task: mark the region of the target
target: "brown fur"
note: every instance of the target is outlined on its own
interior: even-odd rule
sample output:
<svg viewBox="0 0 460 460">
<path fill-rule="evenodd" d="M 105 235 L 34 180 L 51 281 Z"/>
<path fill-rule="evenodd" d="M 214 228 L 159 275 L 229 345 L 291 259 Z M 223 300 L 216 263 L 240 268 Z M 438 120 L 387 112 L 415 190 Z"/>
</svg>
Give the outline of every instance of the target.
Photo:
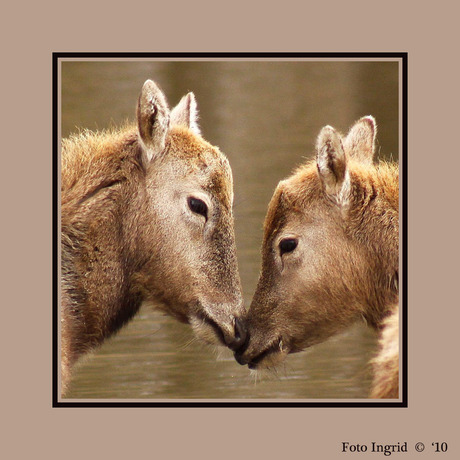
<svg viewBox="0 0 460 460">
<path fill-rule="evenodd" d="M 234 241 L 232 208 L 233 198 L 231 169 L 225 156 L 201 137 L 195 121 L 196 109 L 193 94 L 186 95 L 176 108 L 170 112 L 162 93 L 152 81 L 146 81 L 139 100 L 137 126 L 126 125 L 120 129 L 96 133 L 86 131 L 62 141 L 61 204 L 62 255 L 61 274 L 62 299 L 61 322 L 61 374 L 63 391 L 68 385 L 72 367 L 81 355 L 93 349 L 118 330 L 135 315 L 143 301 L 149 301 L 181 321 L 190 323 L 198 337 L 209 343 L 221 342 L 232 347 L 244 334 L 236 319 L 244 312 Z M 206 203 L 206 216 L 199 214 L 190 207 L 190 197 Z"/>
<path fill-rule="evenodd" d="M 390 398 L 394 399 L 399 397 L 399 309 L 397 305 L 392 314 L 384 321 L 379 342 L 379 353 L 371 362 L 374 375 L 370 397 L 375 399 L 380 398 Z"/>
<path fill-rule="evenodd" d="M 241 349 L 236 353 L 236 360 L 253 368 L 274 367 L 289 354 L 321 342 L 361 318 L 376 329 L 382 328 L 386 317 L 393 312 L 398 301 L 399 231 L 398 206 L 398 165 L 384 163 L 372 164 L 376 130 L 374 121 L 370 116 L 356 122 L 346 138 L 342 138 L 332 127 L 324 127 L 318 139 L 316 161 L 311 161 L 297 169 L 293 175 L 279 184 L 269 205 L 264 227 L 264 238 L 262 248 L 262 270 L 247 320 L 250 339 L 245 350 Z M 288 239 L 298 242 L 294 250 L 283 253 L 280 244 Z"/>
</svg>

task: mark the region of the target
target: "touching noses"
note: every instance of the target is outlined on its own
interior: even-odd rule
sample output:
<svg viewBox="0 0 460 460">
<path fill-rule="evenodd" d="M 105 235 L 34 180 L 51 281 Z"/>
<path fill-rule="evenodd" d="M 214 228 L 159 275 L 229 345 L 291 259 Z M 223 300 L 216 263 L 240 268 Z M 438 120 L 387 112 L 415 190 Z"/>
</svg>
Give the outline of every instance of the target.
<svg viewBox="0 0 460 460">
<path fill-rule="evenodd" d="M 246 345 L 249 337 L 245 324 L 241 318 L 235 317 L 234 324 L 234 335 L 224 334 L 224 341 L 226 345 L 230 349 L 235 352 L 239 350 Z"/>
</svg>

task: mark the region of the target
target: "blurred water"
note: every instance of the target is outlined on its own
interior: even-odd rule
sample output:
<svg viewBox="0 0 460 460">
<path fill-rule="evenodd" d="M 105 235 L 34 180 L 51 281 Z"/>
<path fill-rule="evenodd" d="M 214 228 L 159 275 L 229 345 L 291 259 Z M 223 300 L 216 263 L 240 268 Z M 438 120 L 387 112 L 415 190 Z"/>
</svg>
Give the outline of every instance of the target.
<svg viewBox="0 0 460 460">
<path fill-rule="evenodd" d="M 267 205 L 278 181 L 289 175 L 294 168 L 312 156 L 316 137 L 322 127 L 328 124 L 344 132 L 360 116 L 372 114 L 378 122 L 379 158 L 398 160 L 398 64 L 394 62 L 240 62 L 166 62 L 152 61 L 108 62 L 63 62 L 61 72 L 62 91 L 61 118 L 62 135 L 66 136 L 79 128 L 102 129 L 134 118 L 136 101 L 143 82 L 148 78 L 154 79 L 164 90 L 171 106 L 175 105 L 183 94 L 192 90 L 197 98 L 203 136 L 227 155 L 233 170 L 235 189 L 235 222 L 239 264 L 246 306 L 250 303 L 259 272 L 262 227 Z M 232 399 L 258 399 L 363 398 L 367 397 L 370 380 L 367 363 L 376 350 L 376 334 L 362 325 L 357 325 L 343 334 L 309 350 L 289 357 L 284 368 L 275 375 L 255 376 L 235 362 L 229 352 L 219 352 L 195 342 L 188 327 L 158 313 L 150 306 L 143 306 L 140 313 L 130 324 L 77 367 L 69 398 Z"/>
</svg>

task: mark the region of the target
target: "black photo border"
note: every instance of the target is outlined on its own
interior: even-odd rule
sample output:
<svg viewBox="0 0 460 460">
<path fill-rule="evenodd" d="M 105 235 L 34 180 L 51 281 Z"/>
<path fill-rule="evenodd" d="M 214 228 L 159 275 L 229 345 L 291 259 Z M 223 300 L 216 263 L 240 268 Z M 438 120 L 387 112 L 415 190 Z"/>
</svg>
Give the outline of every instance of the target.
<svg viewBox="0 0 460 460">
<path fill-rule="evenodd" d="M 408 308 L 407 263 L 407 242 L 408 228 L 407 221 L 408 209 L 407 205 L 408 149 L 408 52 L 280 52 L 266 53 L 252 52 L 227 52 L 223 53 L 197 52 L 180 53 L 174 52 L 52 52 L 52 59 L 52 197 L 52 242 L 53 248 L 52 261 L 52 407 L 134 407 L 248 407 L 325 407 L 333 408 L 346 407 L 350 408 L 369 407 L 373 408 L 408 407 Z M 207 400 L 185 401 L 166 400 L 162 401 L 126 401 L 106 400 L 86 401 L 59 400 L 58 369 L 58 322 L 59 318 L 58 261 L 60 239 L 58 233 L 59 204 L 58 200 L 59 172 L 59 106 L 61 98 L 59 91 L 59 64 L 61 59 L 124 59 L 122 58 L 145 59 L 155 58 L 180 59 L 206 58 L 227 59 L 235 58 L 248 60 L 260 58 L 285 59 L 289 58 L 294 59 L 310 58 L 319 59 L 347 58 L 366 59 L 401 59 L 401 78 L 400 82 L 402 129 L 401 135 L 402 147 L 400 166 L 402 177 L 400 181 L 402 209 L 399 214 L 402 218 L 401 234 L 402 248 L 399 253 L 402 258 L 402 295 L 400 295 L 400 304 L 402 308 L 402 341 L 400 345 L 401 393 L 401 401 L 388 400 L 350 401 L 263 401 L 251 400 L 245 401 L 237 400 L 233 401 Z"/>
</svg>

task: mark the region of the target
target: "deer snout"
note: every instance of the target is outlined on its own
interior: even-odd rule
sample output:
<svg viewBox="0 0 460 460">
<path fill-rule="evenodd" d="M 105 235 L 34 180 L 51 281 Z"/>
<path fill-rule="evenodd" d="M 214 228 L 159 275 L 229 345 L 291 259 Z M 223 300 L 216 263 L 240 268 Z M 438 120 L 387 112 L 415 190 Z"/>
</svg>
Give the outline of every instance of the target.
<svg viewBox="0 0 460 460">
<path fill-rule="evenodd" d="M 238 364 L 242 365 L 243 366 L 248 364 L 249 363 L 249 359 L 243 355 L 243 351 L 238 350 L 234 352 L 234 357 Z"/>
<path fill-rule="evenodd" d="M 248 335 L 246 327 L 242 319 L 237 316 L 229 316 L 222 318 L 217 317 L 213 318 L 208 314 L 201 313 L 190 318 L 190 323 L 196 334 L 200 339 L 209 344 L 219 345 L 225 345 L 233 351 L 241 349 L 248 342 Z"/>
<path fill-rule="evenodd" d="M 247 344 L 248 337 L 248 333 L 243 321 L 239 318 L 235 316 L 233 334 L 223 334 L 224 338 L 224 341 L 228 348 L 235 352 L 243 347 L 243 345 Z"/>
</svg>

